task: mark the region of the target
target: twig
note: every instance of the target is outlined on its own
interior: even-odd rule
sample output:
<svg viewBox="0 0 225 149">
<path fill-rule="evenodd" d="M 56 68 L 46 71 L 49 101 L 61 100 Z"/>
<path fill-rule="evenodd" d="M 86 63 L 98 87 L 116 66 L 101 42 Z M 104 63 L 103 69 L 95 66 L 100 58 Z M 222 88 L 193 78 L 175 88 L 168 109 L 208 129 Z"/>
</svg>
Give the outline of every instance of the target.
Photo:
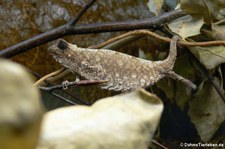
<svg viewBox="0 0 225 149">
<path fill-rule="evenodd" d="M 124 31 L 128 30 L 141 29 L 148 29 L 155 26 L 160 25 L 171 20 L 176 19 L 185 15 L 185 13 L 180 10 L 175 10 L 170 12 L 169 12 L 157 17 L 150 18 L 130 21 L 125 21 L 110 23 L 101 23 L 85 25 L 76 25 L 76 27 L 70 25 L 70 23 L 61 26 L 51 30 L 35 36 L 5 49 L 0 51 L 0 57 L 10 58 L 16 55 L 24 52 L 32 48 L 36 47 L 40 45 L 59 38 L 67 35 L 84 34 L 96 33 L 107 32 Z"/>
<path fill-rule="evenodd" d="M 112 38 L 108 40 L 97 45 L 91 46 L 90 46 L 87 48 L 99 49 L 106 46 L 107 45 L 108 45 L 115 42 L 119 40 L 121 40 L 129 36 L 134 36 L 132 35 L 136 36 L 140 36 L 140 34 L 144 34 L 140 32 L 142 32 L 142 30 L 138 30 L 136 31 L 131 31 L 118 36 Z"/>
<path fill-rule="evenodd" d="M 151 142 L 156 145 L 162 148 L 163 149 L 169 149 L 167 147 L 161 144 L 154 139 L 153 138 Z"/>
<path fill-rule="evenodd" d="M 164 143 L 162 144 L 166 144 L 166 145 L 171 147 L 169 148 L 176 148 L 180 149 L 180 145 L 176 144 L 177 143 L 172 143 L 171 140 L 166 140 L 158 138 L 157 139 L 158 143 L 159 141 Z M 156 140 L 155 138 L 154 140 Z"/>
<path fill-rule="evenodd" d="M 75 27 L 75 25 L 79 20 L 80 18 L 87 10 L 96 0 L 90 0 L 82 9 L 78 14 L 76 17 L 66 24 L 51 30 L 33 37 L 19 43 L 3 50 L 1 51 L 0 52 L 0 57 L 10 58 L 11 57 L 18 54 L 26 51 L 30 49 L 38 46 L 45 43 L 66 35 L 70 32 L 69 28 L 71 27 Z"/>
<path fill-rule="evenodd" d="M 135 30 L 139 29 L 143 29 L 158 28 L 160 25 L 160 27 L 167 22 L 181 17 L 186 15 L 184 12 L 179 9 L 180 10 L 174 10 L 163 14 L 159 16 L 150 18 L 135 20 L 122 21 L 106 23 L 100 23 L 84 25 L 80 25 L 75 27 L 70 27 L 69 30 L 69 35 L 82 34 L 99 33 L 106 32 L 125 31 Z"/>
<path fill-rule="evenodd" d="M 121 39 L 126 37 L 129 36 L 135 35 L 139 35 L 143 34 L 144 35 L 148 35 L 163 41 L 166 42 L 170 43 L 171 41 L 171 39 L 167 37 L 162 36 L 150 31 L 146 30 L 134 30 L 136 31 L 131 31 L 116 37 L 108 40 L 107 41 L 95 46 L 94 47 L 96 48 L 104 46 Z M 216 46 L 221 45 L 225 46 L 225 41 L 221 41 L 222 40 L 218 41 L 214 41 L 198 42 L 194 42 L 182 41 L 178 41 L 178 44 L 186 46 L 200 46 L 204 47 L 209 46 Z M 92 47 L 94 46 L 90 46 Z"/>
<path fill-rule="evenodd" d="M 72 101 L 61 96 L 56 93 L 51 92 L 47 92 L 50 94 L 60 99 L 61 100 L 73 105 L 74 104 L 72 103 L 77 104 Z M 80 101 L 78 102 L 86 105 L 90 105 L 90 103 L 89 103 L 84 100 L 79 98 L 79 97 L 72 95 L 69 93 L 65 91 L 62 91 L 61 89 L 61 91 L 70 96 L 74 98 L 78 101 Z M 34 72 L 28 68 L 27 69 L 38 78 L 42 78 L 38 73 Z M 45 81 L 48 85 L 52 85 L 49 81 L 45 80 Z"/>
<path fill-rule="evenodd" d="M 55 76 L 61 73 L 67 69 L 64 68 L 62 68 L 58 70 L 46 75 L 45 76 L 41 78 L 32 85 L 35 86 L 39 86 L 41 82 L 45 81 L 46 80 L 51 77 Z"/>
<path fill-rule="evenodd" d="M 81 81 L 77 81 L 67 82 L 67 87 L 72 86 L 83 85 L 87 85 L 98 84 L 108 82 L 104 80 L 79 80 Z M 64 88 L 64 85 L 62 84 L 58 85 L 56 85 L 49 87 L 47 87 L 39 86 L 40 89 L 47 91 L 52 91 L 52 90 Z"/>
<path fill-rule="evenodd" d="M 118 40 L 113 40 L 115 41 L 108 42 L 108 39 L 107 42 L 109 43 L 105 43 L 103 42 L 103 43 L 96 45 L 87 47 L 89 48 L 98 49 L 102 49 L 100 48 L 114 50 L 121 48 L 123 46 L 133 42 L 134 41 L 135 41 L 145 36 L 146 35 L 132 35 L 130 36 L 129 36 L 122 38 Z M 112 37 L 111 39 L 113 39 Z M 104 43 L 104 45 L 102 44 Z"/>
<path fill-rule="evenodd" d="M 76 103 L 58 94 L 53 92 L 48 92 L 44 90 L 42 90 L 52 95 L 65 102 L 71 105 L 76 105 Z"/>
<path fill-rule="evenodd" d="M 200 69 L 204 75 L 208 78 L 209 81 L 212 85 L 223 100 L 225 104 L 225 96 L 223 92 L 219 86 L 215 81 L 213 77 L 207 70 L 205 66 L 201 64 L 199 60 L 196 58 L 194 54 L 189 51 L 189 49 L 185 48 L 185 50 L 191 58 Z"/>
<path fill-rule="evenodd" d="M 55 76 L 48 78 L 46 79 L 50 82 L 53 83 L 58 80 L 71 73 L 67 68 L 66 70 L 59 74 Z"/>
<path fill-rule="evenodd" d="M 74 26 L 85 12 L 86 12 L 89 7 L 93 5 L 92 4 L 97 0 L 90 0 L 83 8 L 75 18 L 69 22 L 70 27 L 71 26 Z"/>
</svg>

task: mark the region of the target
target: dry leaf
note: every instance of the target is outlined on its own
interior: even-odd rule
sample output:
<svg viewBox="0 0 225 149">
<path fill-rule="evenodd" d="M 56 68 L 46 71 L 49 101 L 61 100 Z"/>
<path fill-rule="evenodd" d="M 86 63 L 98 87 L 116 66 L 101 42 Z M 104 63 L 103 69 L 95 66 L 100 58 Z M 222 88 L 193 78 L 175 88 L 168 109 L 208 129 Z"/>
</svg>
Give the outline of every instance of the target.
<svg viewBox="0 0 225 149">
<path fill-rule="evenodd" d="M 147 4 L 148 8 L 149 8 L 150 12 L 154 13 L 157 17 L 158 16 L 160 12 L 164 2 L 164 0 L 149 0 Z"/>
<path fill-rule="evenodd" d="M 213 69 L 222 63 L 224 63 L 225 61 L 225 47 L 223 46 L 215 46 L 213 47 L 194 47 L 190 48 L 193 53 L 199 58 L 200 62 L 206 66 L 206 68 L 211 69 Z"/>
<path fill-rule="evenodd" d="M 189 16 L 185 16 L 178 19 L 174 20 L 168 24 L 168 26 L 172 32 L 173 32 L 179 35 L 184 39 L 188 37 L 194 36 L 200 34 L 200 30 L 202 26 L 204 23 L 203 17 L 199 16 L 197 16 L 193 17 L 188 15 Z"/>
<path fill-rule="evenodd" d="M 199 134 L 202 140 L 206 142 L 209 141 L 220 126 L 224 121 L 225 119 L 225 105 L 223 101 L 217 92 L 212 85 L 211 85 L 209 81 L 205 81 L 207 82 L 203 82 L 199 87 L 199 90 L 196 95 L 192 100 L 190 103 L 189 115 Z M 218 78 L 214 78 L 217 84 L 221 84 Z M 222 85 L 221 88 L 223 90 Z"/>
<path fill-rule="evenodd" d="M 181 0 L 180 5 L 182 10 L 186 12 L 188 14 L 200 17 L 203 17 L 205 21 L 207 24 L 211 24 L 211 14 L 209 9 L 207 5 L 204 0 Z"/>
</svg>

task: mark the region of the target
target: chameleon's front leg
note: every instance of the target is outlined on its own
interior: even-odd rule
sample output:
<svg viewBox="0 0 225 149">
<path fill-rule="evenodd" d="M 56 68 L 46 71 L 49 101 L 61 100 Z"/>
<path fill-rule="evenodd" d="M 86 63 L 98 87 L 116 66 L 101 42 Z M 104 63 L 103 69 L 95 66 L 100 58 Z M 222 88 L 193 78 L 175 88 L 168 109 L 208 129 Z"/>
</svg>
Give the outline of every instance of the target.
<svg viewBox="0 0 225 149">
<path fill-rule="evenodd" d="M 184 84 L 187 85 L 187 90 L 186 90 L 188 95 L 190 95 L 193 90 L 194 92 L 197 88 L 197 86 L 189 80 L 177 74 L 173 71 L 170 71 L 165 74 L 166 76 L 167 77 L 180 81 Z"/>
</svg>

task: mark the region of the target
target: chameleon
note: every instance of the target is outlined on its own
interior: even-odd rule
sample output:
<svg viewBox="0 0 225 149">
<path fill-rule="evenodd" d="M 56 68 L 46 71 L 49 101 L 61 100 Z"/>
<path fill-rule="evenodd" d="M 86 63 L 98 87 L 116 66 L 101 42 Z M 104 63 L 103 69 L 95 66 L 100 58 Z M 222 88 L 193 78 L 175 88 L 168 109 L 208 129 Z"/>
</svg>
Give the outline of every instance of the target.
<svg viewBox="0 0 225 149">
<path fill-rule="evenodd" d="M 69 43 L 62 39 L 58 39 L 57 42 L 48 48 L 49 53 L 62 65 L 67 68 L 73 73 L 77 73 L 78 74 L 86 79 L 93 80 L 105 80 L 108 81 L 100 85 L 102 89 L 105 89 L 117 91 L 129 91 L 134 90 L 138 88 L 145 88 L 154 84 L 162 78 L 167 77 L 179 80 L 185 84 L 191 89 L 195 90 L 197 88 L 195 84 L 179 75 L 174 72 L 173 69 L 177 54 L 177 42 L 180 38 L 178 36 L 174 36 L 171 40 L 170 45 L 170 49 L 168 57 L 164 60 L 160 61 L 152 61 L 143 59 L 119 52 L 107 49 L 97 49 L 81 48 L 74 44 Z"/>
</svg>

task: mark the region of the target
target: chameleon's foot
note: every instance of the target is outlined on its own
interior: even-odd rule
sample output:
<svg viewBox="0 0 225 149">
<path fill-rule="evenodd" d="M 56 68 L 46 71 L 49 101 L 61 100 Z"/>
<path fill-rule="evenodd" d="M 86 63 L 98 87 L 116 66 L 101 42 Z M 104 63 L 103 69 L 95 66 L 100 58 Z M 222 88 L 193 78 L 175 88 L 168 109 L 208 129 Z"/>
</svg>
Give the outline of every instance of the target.
<svg viewBox="0 0 225 149">
<path fill-rule="evenodd" d="M 80 79 L 77 75 L 75 81 L 75 82 L 79 82 L 80 80 Z"/>
<path fill-rule="evenodd" d="M 67 90 L 70 82 L 67 80 L 65 81 L 63 81 L 62 84 L 62 88 L 63 90 Z"/>
<path fill-rule="evenodd" d="M 188 96 L 193 95 L 195 92 L 196 94 L 197 88 L 197 86 L 191 82 L 189 82 L 189 86 L 186 88 L 186 92 Z"/>
<path fill-rule="evenodd" d="M 189 80 L 179 75 L 172 71 L 169 72 L 168 73 L 167 71 L 166 76 L 179 81 L 186 85 L 187 87 L 186 92 L 188 96 L 189 94 L 189 96 L 193 94 L 194 94 L 197 89 L 197 86 Z"/>
</svg>

